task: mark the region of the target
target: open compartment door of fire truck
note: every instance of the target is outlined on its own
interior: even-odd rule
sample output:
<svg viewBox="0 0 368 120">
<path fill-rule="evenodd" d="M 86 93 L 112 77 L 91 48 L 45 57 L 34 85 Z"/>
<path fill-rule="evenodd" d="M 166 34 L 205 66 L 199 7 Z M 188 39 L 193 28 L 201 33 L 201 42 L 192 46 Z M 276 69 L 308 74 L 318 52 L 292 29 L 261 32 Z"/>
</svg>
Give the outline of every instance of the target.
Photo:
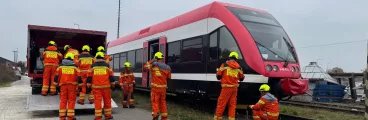
<svg viewBox="0 0 368 120">
<path fill-rule="evenodd" d="M 58 110 L 59 108 L 60 99 L 59 95 L 49 96 L 40 96 L 43 80 L 43 62 L 41 58 L 43 53 L 48 45 L 48 42 L 51 40 L 55 41 L 57 45 L 58 51 L 65 55 L 65 50 L 62 48 L 66 45 L 72 46 L 72 48 L 78 50 L 81 54 L 81 49 L 83 45 L 89 45 L 91 48 L 90 54 L 94 56 L 97 52 L 97 46 L 106 46 L 106 39 L 107 33 L 102 31 L 98 31 L 77 29 L 64 28 L 44 26 L 33 25 L 29 25 L 28 28 L 27 62 L 28 70 L 28 75 L 31 79 L 30 80 L 30 86 L 32 87 L 32 91 L 27 100 L 27 105 L 26 107 L 28 111 L 49 110 Z M 82 105 L 76 104 L 75 109 L 94 109 L 94 104 L 88 104 L 89 102 L 86 97 L 86 104 Z M 118 107 L 116 103 L 112 99 L 112 108 Z M 55 80 L 50 80 L 51 84 Z"/>
</svg>

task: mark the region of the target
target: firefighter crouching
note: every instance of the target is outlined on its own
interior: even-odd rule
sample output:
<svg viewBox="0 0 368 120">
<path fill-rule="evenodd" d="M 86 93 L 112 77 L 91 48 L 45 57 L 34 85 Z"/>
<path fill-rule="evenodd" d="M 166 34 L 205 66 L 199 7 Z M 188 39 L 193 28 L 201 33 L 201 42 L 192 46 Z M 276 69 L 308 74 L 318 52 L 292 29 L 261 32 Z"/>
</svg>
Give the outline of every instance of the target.
<svg viewBox="0 0 368 120">
<path fill-rule="evenodd" d="M 218 99 L 216 111 L 214 118 L 214 120 L 222 120 L 222 116 L 225 109 L 226 105 L 229 105 L 228 114 L 229 120 L 235 120 L 235 115 L 237 100 L 237 93 L 239 84 L 238 81 L 243 81 L 244 79 L 244 75 L 242 69 L 238 63 L 236 61 L 238 58 L 238 54 L 235 52 L 231 52 L 229 56 L 229 60 L 222 64 L 218 70 L 216 74 L 217 79 L 222 81 L 221 82 L 221 87 L 222 87 L 220 95 Z"/>
<path fill-rule="evenodd" d="M 279 115 L 279 111 L 278 100 L 275 96 L 270 93 L 269 94 L 270 87 L 266 84 L 264 84 L 260 86 L 259 91 L 261 92 L 261 96 L 262 96 L 258 102 L 254 105 L 251 105 L 250 108 L 252 109 L 253 117 L 254 120 L 277 120 Z"/>
<path fill-rule="evenodd" d="M 59 61 L 63 59 L 62 53 L 58 52 L 56 43 L 53 41 L 49 41 L 48 46 L 42 56 L 42 57 L 44 64 L 43 83 L 41 95 L 46 96 L 49 89 L 50 87 L 50 95 L 55 95 L 56 93 L 56 86 L 53 85 L 51 81 L 54 80 L 55 74 L 55 72 L 59 65 Z"/>
<path fill-rule="evenodd" d="M 83 51 L 76 59 L 78 67 L 80 71 L 80 76 L 82 77 L 82 81 L 78 86 L 80 87 L 79 94 L 79 99 L 77 103 L 83 105 L 84 103 L 86 94 L 88 94 L 88 99 L 90 104 L 93 104 L 94 102 L 94 98 L 93 94 L 89 93 L 87 93 L 87 88 L 86 81 L 89 75 L 89 73 L 91 69 L 92 64 L 94 63 L 93 59 L 94 57 L 88 52 L 90 52 L 90 48 L 88 45 L 84 45 L 82 48 L 82 52 Z M 90 90 L 89 92 L 91 92 Z"/>
<path fill-rule="evenodd" d="M 120 75 L 119 82 L 121 87 L 123 91 L 123 97 L 122 104 L 124 108 L 128 108 L 128 105 L 127 100 L 129 100 L 129 108 L 133 108 L 135 107 L 134 102 L 134 97 L 133 92 L 135 84 L 135 78 L 132 71 L 130 70 L 131 66 L 132 65 L 128 62 L 125 62 L 124 65 L 124 71 L 120 73 Z"/>
<path fill-rule="evenodd" d="M 152 112 L 153 120 L 158 120 L 159 115 L 159 111 L 161 114 L 161 120 L 167 120 L 168 116 L 167 108 L 166 103 L 166 95 L 167 79 L 171 79 L 171 68 L 162 61 L 164 57 L 162 53 L 161 52 L 157 52 L 154 56 L 155 59 L 149 61 L 144 65 L 145 70 L 150 70 L 151 72 L 151 94 Z"/>
<path fill-rule="evenodd" d="M 105 55 L 103 59 L 104 61 L 105 59 L 105 62 L 109 64 L 109 63 L 112 59 L 112 57 L 106 54 Z M 105 53 L 105 50 L 103 46 L 99 46 L 97 49 L 98 52 L 101 52 Z M 96 58 L 95 57 L 95 59 L 96 59 Z"/>
<path fill-rule="evenodd" d="M 91 91 L 91 87 L 93 89 L 94 99 L 95 99 L 94 103 L 95 109 L 95 120 L 102 120 L 102 100 L 103 98 L 104 106 L 104 113 L 105 119 L 113 119 L 111 105 L 111 92 L 110 87 L 114 92 L 115 88 L 115 81 L 113 78 L 113 72 L 110 66 L 103 60 L 104 56 L 104 52 L 97 52 L 96 56 L 96 60 L 94 64 L 93 63 L 90 75 L 91 74 L 92 75 L 87 78 L 87 84 L 88 90 L 86 91 Z"/>
<path fill-rule="evenodd" d="M 54 85 L 56 86 L 60 86 L 60 103 L 59 114 L 60 120 L 65 120 L 65 114 L 68 118 L 68 120 L 76 120 L 74 111 L 75 103 L 76 89 L 75 89 L 77 85 L 77 81 L 81 81 L 81 77 L 79 75 L 78 77 L 79 71 L 76 65 L 73 61 L 74 57 L 75 56 L 71 53 L 67 53 L 64 60 L 62 62 L 61 66 L 57 68 L 56 73 L 56 75 L 54 81 Z"/>
</svg>

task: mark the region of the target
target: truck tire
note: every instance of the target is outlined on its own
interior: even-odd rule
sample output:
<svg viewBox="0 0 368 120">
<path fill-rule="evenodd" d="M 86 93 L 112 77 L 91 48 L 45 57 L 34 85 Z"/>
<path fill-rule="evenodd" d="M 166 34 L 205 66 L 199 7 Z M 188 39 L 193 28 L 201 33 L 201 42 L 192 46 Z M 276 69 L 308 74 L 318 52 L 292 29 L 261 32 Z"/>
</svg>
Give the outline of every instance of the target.
<svg viewBox="0 0 368 120">
<path fill-rule="evenodd" d="M 42 94 L 41 93 L 42 87 L 32 87 L 32 95 Z"/>
</svg>

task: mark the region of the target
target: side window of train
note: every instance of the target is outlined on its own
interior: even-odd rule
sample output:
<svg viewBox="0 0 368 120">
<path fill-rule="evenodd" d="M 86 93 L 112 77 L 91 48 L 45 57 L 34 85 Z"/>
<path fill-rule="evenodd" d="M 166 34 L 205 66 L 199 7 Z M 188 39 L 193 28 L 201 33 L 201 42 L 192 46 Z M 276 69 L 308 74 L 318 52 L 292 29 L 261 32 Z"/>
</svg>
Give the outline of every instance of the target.
<svg viewBox="0 0 368 120">
<path fill-rule="evenodd" d="M 115 54 L 114 56 L 113 54 L 113 71 L 115 72 L 119 72 L 119 54 Z"/>
<path fill-rule="evenodd" d="M 142 49 L 138 49 L 138 51 L 137 49 L 135 55 L 136 53 L 136 61 L 134 71 L 137 72 L 142 72 L 142 63 L 143 65 L 142 58 Z"/>
<path fill-rule="evenodd" d="M 210 35 L 209 50 L 209 56 L 210 58 L 208 59 L 213 60 L 219 59 L 218 58 L 218 32 L 216 32 L 218 31 L 214 32 L 211 34 Z"/>
<path fill-rule="evenodd" d="M 131 50 L 133 51 L 129 51 L 128 54 L 128 62 L 130 62 L 131 66 L 131 68 L 134 68 L 135 66 L 135 50 Z"/>
<path fill-rule="evenodd" d="M 202 41 L 202 37 L 195 37 L 197 38 L 192 38 L 187 40 L 183 40 L 182 49 L 182 56 L 181 60 L 184 62 L 195 61 L 201 61 L 202 55 L 202 46 L 203 48 Z"/>
<path fill-rule="evenodd" d="M 230 52 L 237 52 L 239 55 L 239 59 L 242 59 L 242 55 L 234 38 L 230 32 L 226 27 L 221 27 L 219 31 L 220 35 L 219 36 L 219 51 L 220 49 L 219 54 L 219 59 L 228 59 L 228 54 L 229 56 Z"/>
<path fill-rule="evenodd" d="M 121 53 L 120 56 L 120 71 L 122 71 L 124 66 L 124 64 L 127 60 L 127 54 L 125 53 Z"/>
<path fill-rule="evenodd" d="M 179 63 L 181 58 L 180 57 L 181 44 L 180 42 L 182 41 L 175 41 L 177 42 L 172 42 L 167 44 L 168 49 L 167 56 L 167 63 Z"/>
</svg>

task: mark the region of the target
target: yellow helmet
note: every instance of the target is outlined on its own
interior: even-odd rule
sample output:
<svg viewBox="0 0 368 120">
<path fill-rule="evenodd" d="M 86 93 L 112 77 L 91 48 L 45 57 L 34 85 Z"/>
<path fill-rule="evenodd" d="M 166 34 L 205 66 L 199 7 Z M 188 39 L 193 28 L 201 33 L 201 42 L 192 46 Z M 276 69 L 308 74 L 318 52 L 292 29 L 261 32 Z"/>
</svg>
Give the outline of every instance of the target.
<svg viewBox="0 0 368 120">
<path fill-rule="evenodd" d="M 70 48 L 72 47 L 69 45 L 65 45 L 64 48 L 65 51 L 69 49 Z"/>
<path fill-rule="evenodd" d="M 105 56 L 103 52 L 97 52 L 95 57 L 97 57 L 95 58 L 99 57 L 103 58 Z"/>
<path fill-rule="evenodd" d="M 131 66 L 132 65 L 128 62 L 126 62 L 125 61 L 124 66 L 130 68 Z"/>
<path fill-rule="evenodd" d="M 69 52 L 69 54 L 68 52 L 65 56 L 66 60 L 67 58 L 74 59 L 74 54 Z"/>
<path fill-rule="evenodd" d="M 105 50 L 103 46 L 99 46 L 97 49 L 98 53 L 99 52 L 105 51 Z"/>
<path fill-rule="evenodd" d="M 53 41 L 49 41 L 49 43 L 47 44 L 51 45 L 56 46 L 56 43 Z"/>
<path fill-rule="evenodd" d="M 233 57 L 237 59 L 238 59 L 238 53 L 234 52 L 232 52 L 229 54 L 229 58 Z"/>
<path fill-rule="evenodd" d="M 164 55 L 160 52 L 156 52 L 154 56 L 155 58 L 159 59 L 163 59 L 164 57 Z"/>
<path fill-rule="evenodd" d="M 270 86 L 266 84 L 262 84 L 259 89 L 259 91 L 264 92 L 266 92 L 270 90 Z"/>
<path fill-rule="evenodd" d="M 82 47 L 82 51 L 88 51 L 89 52 L 90 51 L 90 47 L 87 45 L 85 45 Z"/>
</svg>

